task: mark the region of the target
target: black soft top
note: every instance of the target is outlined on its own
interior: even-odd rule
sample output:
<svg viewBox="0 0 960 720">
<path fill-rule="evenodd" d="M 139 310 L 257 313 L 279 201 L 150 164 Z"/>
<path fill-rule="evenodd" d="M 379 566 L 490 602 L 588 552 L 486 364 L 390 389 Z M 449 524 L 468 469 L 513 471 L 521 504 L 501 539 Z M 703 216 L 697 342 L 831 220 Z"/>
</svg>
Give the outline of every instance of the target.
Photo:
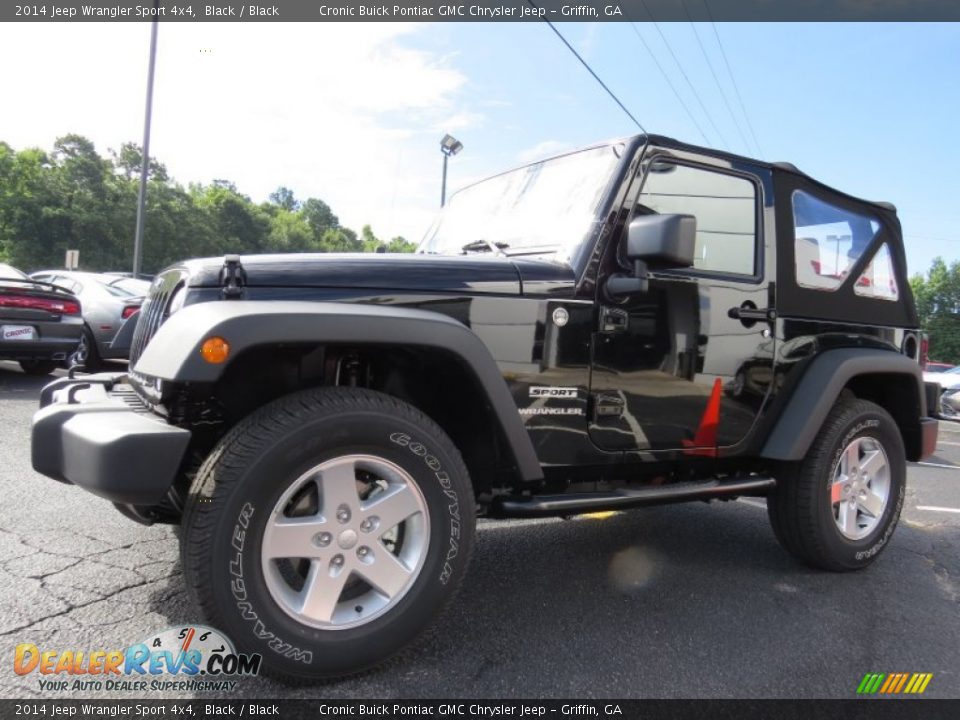
<svg viewBox="0 0 960 720">
<path fill-rule="evenodd" d="M 630 138 L 639 145 L 646 141 L 659 146 L 689 152 L 707 155 L 735 164 L 747 164 L 768 169 L 775 174 L 780 173 L 795 175 L 809 182 L 819 186 L 833 194 L 841 195 L 854 202 L 869 205 L 882 211 L 896 213 L 896 207 L 890 202 L 869 200 L 857 197 L 828 185 L 803 172 L 790 162 L 769 162 L 716 149 L 686 143 L 667 136 L 653 134 L 641 135 Z"/>
</svg>

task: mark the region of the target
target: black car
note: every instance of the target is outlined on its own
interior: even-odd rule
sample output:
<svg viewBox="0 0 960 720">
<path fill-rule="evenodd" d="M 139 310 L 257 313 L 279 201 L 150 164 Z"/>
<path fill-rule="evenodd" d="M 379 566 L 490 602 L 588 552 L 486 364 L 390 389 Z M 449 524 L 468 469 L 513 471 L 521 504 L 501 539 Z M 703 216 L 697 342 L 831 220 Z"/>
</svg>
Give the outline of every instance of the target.
<svg viewBox="0 0 960 720">
<path fill-rule="evenodd" d="M 0 264 L 0 359 L 18 361 L 24 372 L 33 375 L 49 374 L 62 365 L 79 344 L 83 327 L 80 301 L 68 291 L 53 284 L 32 280 L 28 276 L 7 264 Z"/>
<path fill-rule="evenodd" d="M 645 135 L 573 152 L 490 178 L 455 194 L 414 255 L 275 255 L 194 259 L 158 274 L 136 328 L 128 373 L 62 379 L 44 388 L 33 428 L 33 464 L 39 472 L 103 496 L 134 521 L 179 523 L 185 579 L 211 624 L 228 633 L 242 652 L 262 653 L 266 670 L 289 677 L 326 678 L 369 668 L 416 639 L 450 600 L 468 568 L 477 517 L 524 518 L 626 509 L 667 503 L 765 496 L 774 535 L 801 563 L 838 572 L 860 569 L 873 562 L 890 542 L 906 493 L 906 462 L 932 454 L 939 429 L 919 368 L 920 334 L 895 207 L 839 193 L 786 164 L 773 164 Z"/>
</svg>

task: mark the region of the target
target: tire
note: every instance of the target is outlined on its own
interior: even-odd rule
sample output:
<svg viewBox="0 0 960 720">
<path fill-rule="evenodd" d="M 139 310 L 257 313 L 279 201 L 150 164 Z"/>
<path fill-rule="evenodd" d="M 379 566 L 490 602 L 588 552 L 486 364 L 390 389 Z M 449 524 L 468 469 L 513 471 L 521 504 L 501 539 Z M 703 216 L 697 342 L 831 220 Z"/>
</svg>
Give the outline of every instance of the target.
<svg viewBox="0 0 960 720">
<path fill-rule="evenodd" d="M 50 360 L 22 360 L 18 363 L 25 374 L 33 376 L 41 376 L 53 373 L 59 366 L 58 362 Z"/>
<path fill-rule="evenodd" d="M 91 373 L 95 373 L 102 369 L 103 365 L 94 336 L 88 326 L 84 325 L 79 345 L 75 351 L 69 357 L 68 364 L 70 367 L 77 366 L 81 366 Z"/>
<path fill-rule="evenodd" d="M 868 566 L 888 544 L 898 522 L 906 491 L 906 465 L 903 441 L 895 421 L 883 408 L 869 401 L 843 396 L 835 404 L 803 460 L 784 464 L 777 471 L 778 486 L 767 502 L 768 513 L 775 535 L 783 547 L 803 563 L 818 568 L 837 572 L 857 570 Z"/>
<path fill-rule="evenodd" d="M 325 388 L 294 393 L 265 406 L 235 426 L 210 454 L 193 482 L 186 505 L 181 536 L 181 552 L 186 581 L 212 625 L 226 632 L 241 652 L 262 654 L 265 673 L 289 680 L 321 680 L 360 672 L 387 660 L 421 635 L 454 597 L 468 566 L 476 527 L 473 488 L 460 453 L 442 429 L 415 408 L 392 397 L 365 389 Z M 283 525 L 295 516 L 310 517 L 311 527 Z M 324 592 L 306 593 L 312 577 Z"/>
</svg>

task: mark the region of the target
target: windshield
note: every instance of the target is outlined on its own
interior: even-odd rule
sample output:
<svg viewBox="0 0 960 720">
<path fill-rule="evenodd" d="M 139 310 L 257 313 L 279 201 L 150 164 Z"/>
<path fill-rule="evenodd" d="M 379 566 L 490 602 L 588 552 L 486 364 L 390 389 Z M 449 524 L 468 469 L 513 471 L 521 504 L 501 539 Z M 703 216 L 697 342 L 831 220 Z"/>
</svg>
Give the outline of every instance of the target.
<svg viewBox="0 0 960 720">
<path fill-rule="evenodd" d="M 619 161 L 619 146 L 608 145 L 576 152 L 523 167 L 469 186 L 452 196 L 420 245 L 418 252 L 451 255 L 469 252 L 493 252 L 495 248 L 508 255 L 555 253 L 568 257 L 590 229 L 605 190 Z"/>
</svg>

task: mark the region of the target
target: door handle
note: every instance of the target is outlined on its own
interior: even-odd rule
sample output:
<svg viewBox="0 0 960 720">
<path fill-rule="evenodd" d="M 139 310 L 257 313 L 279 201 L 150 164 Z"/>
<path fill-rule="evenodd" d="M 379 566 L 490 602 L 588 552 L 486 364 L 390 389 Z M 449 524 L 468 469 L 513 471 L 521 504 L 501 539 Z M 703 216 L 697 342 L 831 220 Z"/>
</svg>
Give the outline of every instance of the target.
<svg viewBox="0 0 960 720">
<path fill-rule="evenodd" d="M 761 321 L 772 322 L 776 320 L 777 314 L 775 308 L 757 308 L 752 302 L 748 301 L 737 307 L 730 308 L 727 313 L 729 318 L 741 321 L 746 327 L 752 327 L 756 322 Z"/>
</svg>

